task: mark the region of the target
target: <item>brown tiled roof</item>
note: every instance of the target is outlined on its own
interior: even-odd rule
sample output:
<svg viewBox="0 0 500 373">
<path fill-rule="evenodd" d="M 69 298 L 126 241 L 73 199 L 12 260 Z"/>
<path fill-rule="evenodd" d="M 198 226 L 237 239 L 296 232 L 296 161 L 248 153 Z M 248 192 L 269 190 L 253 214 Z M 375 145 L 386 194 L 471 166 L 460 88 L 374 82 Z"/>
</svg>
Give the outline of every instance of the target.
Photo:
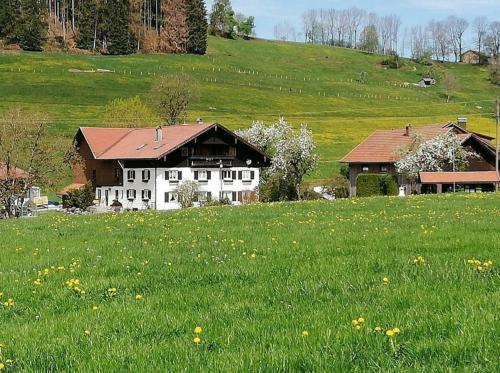
<svg viewBox="0 0 500 373">
<path fill-rule="evenodd" d="M 496 171 L 472 171 L 470 172 L 421 172 L 419 173 L 422 184 L 449 184 L 454 182 L 459 183 L 491 183 L 500 182 L 500 178 Z"/>
<path fill-rule="evenodd" d="M 0 180 L 5 180 L 7 177 L 12 178 L 12 177 L 17 178 L 27 178 L 29 174 L 25 171 L 19 168 L 15 167 L 11 168 L 10 173 L 11 174 L 7 175 L 7 168 L 5 164 L 4 163 L 0 163 Z"/>
<path fill-rule="evenodd" d="M 82 188 L 86 185 L 85 184 L 77 183 L 73 183 L 65 187 L 56 193 L 58 194 L 56 195 L 63 196 L 67 195 L 69 191 L 77 190 Z"/>
<path fill-rule="evenodd" d="M 155 142 L 155 128 L 141 128 L 137 129 L 117 128 L 104 128 L 82 127 L 80 129 L 88 143 L 96 159 L 104 160 L 125 159 L 157 159 L 170 152 L 178 148 L 200 134 L 217 125 L 215 124 L 194 124 L 190 125 L 181 125 L 167 126 L 162 129 L 162 141 Z"/>
<path fill-rule="evenodd" d="M 380 130 L 375 132 L 364 141 L 357 146 L 340 161 L 344 163 L 392 163 L 397 161 L 395 154 L 397 150 L 411 144 L 411 137 L 406 136 L 406 128 L 400 128 L 391 130 Z M 452 128 L 447 124 L 436 124 L 420 127 L 413 127 L 410 131 L 421 133 L 425 141 L 429 140 L 441 134 L 447 133 Z"/>
</svg>

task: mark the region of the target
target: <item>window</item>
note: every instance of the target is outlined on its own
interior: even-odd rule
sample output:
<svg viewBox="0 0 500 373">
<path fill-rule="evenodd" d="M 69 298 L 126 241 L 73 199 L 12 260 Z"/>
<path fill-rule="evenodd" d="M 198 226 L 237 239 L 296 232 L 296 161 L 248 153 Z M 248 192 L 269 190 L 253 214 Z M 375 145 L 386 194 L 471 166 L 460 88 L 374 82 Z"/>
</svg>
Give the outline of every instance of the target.
<svg viewBox="0 0 500 373">
<path fill-rule="evenodd" d="M 100 200 L 102 196 L 102 194 L 100 193 L 102 193 L 101 189 L 98 189 L 97 192 L 97 199 L 99 199 Z"/>
<path fill-rule="evenodd" d="M 207 181 L 211 179 L 211 171 L 203 170 L 199 170 L 201 171 L 194 171 L 194 179 L 196 180 L 203 181 Z"/>
<path fill-rule="evenodd" d="M 211 199 L 211 192 L 199 192 L 198 195 L 197 201 L 200 202 L 206 202 Z"/>
<path fill-rule="evenodd" d="M 362 168 L 363 173 L 364 172 L 368 172 L 369 170 L 369 166 L 367 165 L 363 165 Z"/>
<path fill-rule="evenodd" d="M 233 192 L 229 191 L 224 191 L 221 193 L 221 197 L 223 200 L 227 200 L 231 201 L 233 200 L 232 197 Z"/>
<path fill-rule="evenodd" d="M 127 173 L 127 177 L 128 181 L 134 181 L 135 179 L 135 170 L 128 170 Z"/>
<path fill-rule="evenodd" d="M 178 201 L 178 194 L 175 192 L 166 192 L 165 195 L 165 203 L 177 203 Z"/>
<path fill-rule="evenodd" d="M 130 189 L 128 190 L 127 191 L 127 199 L 130 200 L 134 200 L 136 197 L 136 190 Z"/>
<path fill-rule="evenodd" d="M 233 172 L 230 170 L 222 170 L 222 179 L 226 181 L 232 181 L 233 179 Z"/>
<path fill-rule="evenodd" d="M 145 182 L 149 181 L 150 179 L 151 174 L 150 170 L 143 170 L 142 173 L 142 181 Z"/>
<path fill-rule="evenodd" d="M 121 179 L 121 169 L 119 168 L 115 168 L 115 180 L 118 181 Z"/>
<path fill-rule="evenodd" d="M 181 150 L 181 156 L 183 157 L 187 157 L 189 153 L 188 147 L 182 147 Z"/>
<path fill-rule="evenodd" d="M 142 200 L 150 200 L 151 198 L 151 190 L 145 189 L 146 190 L 142 190 Z"/>
<path fill-rule="evenodd" d="M 381 165 L 380 167 L 380 171 L 385 173 L 388 172 L 388 166 L 386 165 Z"/>
<path fill-rule="evenodd" d="M 246 170 L 242 171 L 242 180 L 251 180 L 251 172 L 249 170 Z"/>
<path fill-rule="evenodd" d="M 182 171 L 171 170 L 169 171 L 165 171 L 165 179 L 170 181 L 171 182 L 176 182 L 180 180 L 182 180 Z"/>
</svg>

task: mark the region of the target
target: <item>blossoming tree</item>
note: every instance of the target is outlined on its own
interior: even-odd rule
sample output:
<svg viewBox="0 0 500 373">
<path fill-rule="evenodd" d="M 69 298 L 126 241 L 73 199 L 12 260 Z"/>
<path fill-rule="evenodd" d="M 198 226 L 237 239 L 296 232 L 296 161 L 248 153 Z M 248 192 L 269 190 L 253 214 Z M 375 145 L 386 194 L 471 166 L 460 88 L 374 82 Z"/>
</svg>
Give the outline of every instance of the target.
<svg viewBox="0 0 500 373">
<path fill-rule="evenodd" d="M 266 153 L 272 156 L 271 168 L 266 172 L 262 172 L 263 182 L 265 182 L 274 175 L 279 175 L 282 180 L 294 186 L 296 196 L 300 201 L 301 195 L 300 187 L 304 177 L 315 169 L 317 162 L 317 156 L 314 151 L 316 147 L 312 137 L 312 132 L 308 129 L 306 125 L 302 124 L 299 130 L 294 130 L 290 124 L 281 116 L 278 121 L 270 126 L 258 121 L 253 123 L 249 129 L 237 131 L 237 134 L 251 143 Z"/>
<path fill-rule="evenodd" d="M 449 132 L 438 136 L 430 140 L 421 142 L 416 145 L 414 141 L 409 148 L 402 152 L 401 159 L 395 164 L 397 172 L 408 178 L 412 185 L 416 182 L 419 172 L 459 171 L 464 169 L 468 164 L 470 158 L 477 157 L 476 153 L 470 151 L 463 147 L 460 139 L 454 132 Z"/>
</svg>

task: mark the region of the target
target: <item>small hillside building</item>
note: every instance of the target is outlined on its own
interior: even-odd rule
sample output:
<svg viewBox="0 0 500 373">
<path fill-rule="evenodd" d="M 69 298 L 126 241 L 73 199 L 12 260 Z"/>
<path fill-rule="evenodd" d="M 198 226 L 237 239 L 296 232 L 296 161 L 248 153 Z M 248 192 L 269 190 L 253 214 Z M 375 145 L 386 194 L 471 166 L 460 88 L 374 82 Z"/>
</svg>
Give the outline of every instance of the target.
<svg viewBox="0 0 500 373">
<path fill-rule="evenodd" d="M 434 78 L 430 78 L 424 77 L 419 80 L 418 85 L 419 86 L 423 88 L 431 87 L 432 86 L 436 84 L 436 80 Z"/>
<path fill-rule="evenodd" d="M 469 64 L 479 64 L 480 62 L 480 56 L 479 52 L 471 50 L 467 50 L 467 51 L 461 54 L 461 56 L 460 60 L 462 63 Z"/>
<path fill-rule="evenodd" d="M 75 165 L 73 172 L 73 183 L 64 190 L 77 189 L 90 182 L 95 187 L 97 204 L 101 206 L 110 206 L 118 201 L 124 209 L 137 210 L 145 209 L 168 210 L 179 208 L 177 189 L 182 183 L 188 180 L 195 181 L 199 188 L 198 203 L 210 200 L 228 199 L 233 205 L 257 200 L 258 196 L 256 190 L 259 184 L 259 177 L 261 168 L 270 166 L 270 160 L 268 156 L 229 130 L 217 123 L 211 124 L 198 123 L 189 125 L 176 125 L 164 127 L 131 129 L 125 128 L 95 128 L 83 127 L 78 130 L 75 139 L 78 151 L 83 161 L 81 165 Z"/>
<path fill-rule="evenodd" d="M 428 125 L 416 128 L 408 124 L 405 128 L 397 129 L 376 131 L 344 157 L 340 162 L 348 165 L 349 169 L 350 195 L 356 197 L 357 179 L 360 174 L 387 174 L 396 176 L 400 186 L 404 188 L 406 194 L 412 193 L 411 183 L 401 175 L 397 174 L 395 164 L 399 159 L 397 155 L 398 151 L 410 145 L 412 140 L 411 136 L 413 131 L 420 133 L 424 142 L 451 131 L 459 137 L 463 146 L 479 155 L 479 157 L 470 160 L 465 172 L 450 172 L 451 168 L 445 172 L 421 172 L 417 186 L 417 192 L 426 193 L 438 193 L 452 191 L 455 184 L 455 190 L 461 190 L 467 192 L 491 191 L 495 190 L 495 184 L 500 182 L 499 177 L 495 170 L 495 150 L 491 143 L 491 137 L 467 131 L 465 118 L 461 118 L 457 123 L 439 124 Z"/>
</svg>

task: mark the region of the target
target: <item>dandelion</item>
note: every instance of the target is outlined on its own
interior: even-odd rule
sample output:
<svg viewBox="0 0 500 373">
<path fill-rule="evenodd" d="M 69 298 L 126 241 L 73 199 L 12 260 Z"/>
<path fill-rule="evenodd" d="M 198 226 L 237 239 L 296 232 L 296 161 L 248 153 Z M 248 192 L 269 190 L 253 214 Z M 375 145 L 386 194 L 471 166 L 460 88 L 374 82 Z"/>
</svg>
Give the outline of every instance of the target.
<svg viewBox="0 0 500 373">
<path fill-rule="evenodd" d="M 84 333 L 86 336 L 90 336 L 91 333 L 90 330 L 85 330 Z"/>
<path fill-rule="evenodd" d="M 194 329 L 194 333 L 199 335 L 200 334 L 201 334 L 203 330 L 202 329 L 200 326 L 196 326 Z"/>
<path fill-rule="evenodd" d="M 135 297 L 136 301 L 140 301 L 143 300 L 143 296 L 139 294 L 138 293 Z"/>
<path fill-rule="evenodd" d="M 8 300 L 7 298 L 7 301 L 3 303 L 5 307 L 12 308 L 10 307 L 14 307 L 14 303 L 13 299 L 9 298 Z"/>
<path fill-rule="evenodd" d="M 93 312 L 94 311 L 98 310 L 98 306 L 94 305 L 92 308 Z"/>
<path fill-rule="evenodd" d="M 353 318 L 352 323 L 353 327 L 357 330 L 360 330 L 364 324 L 365 323 L 365 319 L 362 317 L 358 317 L 360 318 L 354 319 Z"/>
<path fill-rule="evenodd" d="M 5 365 L 4 364 L 0 362 L 0 370 L 4 370 L 5 369 Z"/>
<path fill-rule="evenodd" d="M 397 336 L 400 332 L 400 329 L 397 327 L 393 327 L 388 329 L 385 334 L 390 338 Z"/>
<path fill-rule="evenodd" d="M 388 277 L 384 277 L 383 280 L 383 285 L 388 285 L 389 283 L 389 278 Z"/>
<path fill-rule="evenodd" d="M 418 256 L 413 259 L 413 263 L 416 265 L 425 265 L 425 258 L 422 256 Z"/>
<path fill-rule="evenodd" d="M 309 332 L 307 330 L 303 330 L 305 331 L 302 331 L 302 336 L 304 337 L 308 337 L 309 336 Z"/>
<path fill-rule="evenodd" d="M 199 344 L 201 343 L 201 340 L 199 336 L 196 336 L 193 340 L 194 343 L 198 345 Z"/>
<path fill-rule="evenodd" d="M 377 325 L 374 329 L 375 332 L 380 333 L 381 333 L 383 329 L 381 328 L 383 327 L 378 326 Z"/>
</svg>

